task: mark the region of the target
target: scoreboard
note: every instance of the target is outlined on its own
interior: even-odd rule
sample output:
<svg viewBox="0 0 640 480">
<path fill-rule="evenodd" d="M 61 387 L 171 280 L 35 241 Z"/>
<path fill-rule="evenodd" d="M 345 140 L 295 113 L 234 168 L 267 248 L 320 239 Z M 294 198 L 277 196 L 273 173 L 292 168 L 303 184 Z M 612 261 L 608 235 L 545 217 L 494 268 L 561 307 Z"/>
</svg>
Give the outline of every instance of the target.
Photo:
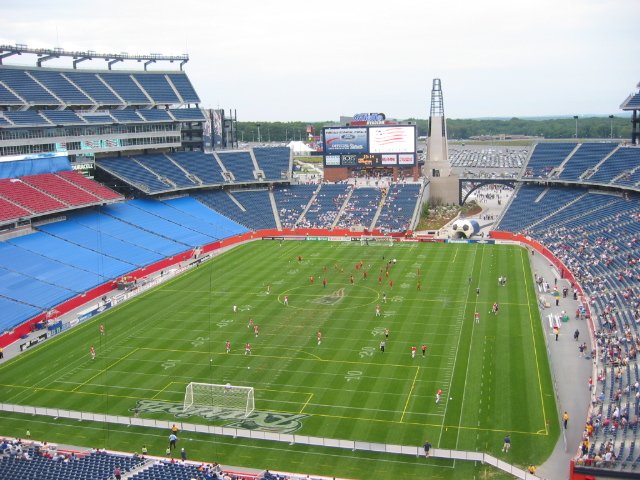
<svg viewBox="0 0 640 480">
<path fill-rule="evenodd" d="M 411 167 L 416 165 L 416 125 L 386 125 L 384 126 L 341 127 L 327 127 L 323 129 L 324 149 L 324 168 L 339 167 L 359 168 L 374 167 Z"/>
</svg>

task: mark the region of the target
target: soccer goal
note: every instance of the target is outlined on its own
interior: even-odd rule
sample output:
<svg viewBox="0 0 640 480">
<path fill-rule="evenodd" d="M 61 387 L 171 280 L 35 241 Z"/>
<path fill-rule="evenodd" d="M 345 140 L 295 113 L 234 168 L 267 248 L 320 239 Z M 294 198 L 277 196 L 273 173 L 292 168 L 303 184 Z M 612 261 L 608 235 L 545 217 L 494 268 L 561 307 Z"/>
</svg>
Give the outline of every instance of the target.
<svg viewBox="0 0 640 480">
<path fill-rule="evenodd" d="M 223 409 L 229 409 L 243 412 L 245 417 L 251 414 L 255 408 L 253 387 L 237 386 L 229 384 L 213 384 L 192 382 L 187 385 L 184 400 L 184 406 L 183 408 L 185 412 L 200 407 L 217 407 Z"/>
<path fill-rule="evenodd" d="M 393 238 L 385 236 L 384 237 L 378 236 L 360 236 L 360 245 L 365 246 L 393 246 Z"/>
</svg>

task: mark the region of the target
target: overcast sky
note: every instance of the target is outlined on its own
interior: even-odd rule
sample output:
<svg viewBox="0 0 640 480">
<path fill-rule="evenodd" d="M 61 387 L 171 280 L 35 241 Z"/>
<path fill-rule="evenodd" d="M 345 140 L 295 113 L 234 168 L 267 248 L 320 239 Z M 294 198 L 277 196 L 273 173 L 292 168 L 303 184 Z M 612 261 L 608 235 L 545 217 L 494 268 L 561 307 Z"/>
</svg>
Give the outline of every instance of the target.
<svg viewBox="0 0 640 480">
<path fill-rule="evenodd" d="M 619 105 L 640 81 L 640 0 L 328 0 L 313 2 L 302 0 L 126 0 L 86 1 L 67 0 L 1 0 L 0 43 L 113 53 L 148 54 L 190 54 L 186 70 L 205 107 L 236 108 L 239 121 L 299 120 L 308 121 L 337 120 L 339 116 L 363 112 L 383 112 L 392 118 L 428 117 L 432 78 L 441 78 L 447 118 L 600 114 L 619 113 Z M 33 56 L 5 60 L 5 64 L 33 63 Z M 70 60 L 49 62 L 53 66 L 70 66 Z M 83 68 L 105 64 L 84 62 Z"/>
</svg>

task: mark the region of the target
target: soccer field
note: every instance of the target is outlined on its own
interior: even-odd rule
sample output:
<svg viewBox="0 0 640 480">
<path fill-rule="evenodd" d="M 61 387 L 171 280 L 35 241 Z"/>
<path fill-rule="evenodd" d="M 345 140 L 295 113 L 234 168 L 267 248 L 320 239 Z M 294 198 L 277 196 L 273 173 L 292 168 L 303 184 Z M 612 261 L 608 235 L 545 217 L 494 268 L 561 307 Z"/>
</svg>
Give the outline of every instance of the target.
<svg viewBox="0 0 640 480">
<path fill-rule="evenodd" d="M 128 415 L 137 407 L 142 418 L 175 419 L 181 408 L 187 383 L 198 382 L 252 386 L 255 390 L 256 413 L 247 420 L 223 417 L 205 409 L 184 421 L 333 438 L 421 446 L 427 439 L 437 448 L 487 452 L 516 465 L 539 464 L 551 453 L 559 434 L 555 402 L 527 251 L 514 246 L 409 243 L 383 247 L 341 242 L 258 241 L 238 247 L 197 268 L 22 355 L 0 367 L 0 398 L 6 403 Z M 229 464 L 355 478 L 392 473 L 411 478 L 472 478 L 487 468 L 468 462 L 405 457 L 298 446 L 194 434 L 180 440 L 193 459 Z M 22 436 L 28 427 L 34 438 L 71 444 L 137 451 L 146 443 L 151 454 L 163 455 L 167 436 L 165 431 L 0 413 L 4 434 Z M 501 453 L 502 439 L 509 432 L 514 448 L 507 454 Z M 248 325 L 251 319 L 260 328 L 258 337 Z M 489 313 L 495 301 L 500 306 L 498 315 Z M 94 361 L 89 354 L 91 344 L 98 352 Z M 505 286 L 498 285 L 500 275 L 508 278 Z M 225 353 L 225 341 L 231 341 L 231 353 Z M 245 343 L 251 343 L 251 355 L 245 355 Z M 436 391 L 442 390 L 441 401 L 436 403 Z M 99 324 L 104 324 L 106 335 L 100 335 Z"/>
</svg>

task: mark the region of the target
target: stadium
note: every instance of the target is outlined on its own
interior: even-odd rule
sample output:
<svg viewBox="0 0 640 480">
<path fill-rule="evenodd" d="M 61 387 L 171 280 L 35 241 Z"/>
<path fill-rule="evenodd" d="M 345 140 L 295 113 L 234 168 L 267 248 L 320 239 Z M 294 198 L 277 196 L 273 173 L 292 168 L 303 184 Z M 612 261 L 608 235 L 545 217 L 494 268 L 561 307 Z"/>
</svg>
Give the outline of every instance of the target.
<svg viewBox="0 0 640 480">
<path fill-rule="evenodd" d="M 239 148 L 235 114 L 206 109 L 187 72 L 189 56 L 131 55 L 0 45 L 0 319 L 1 477 L 11 479 L 111 479 L 222 478 L 363 478 L 381 474 L 407 478 L 637 478 L 640 465 L 639 431 L 640 401 L 637 225 L 640 212 L 639 92 L 624 99 L 620 108 L 631 113 L 632 138 L 623 141 L 545 142 L 499 154 L 449 147 L 440 80 L 433 81 L 425 160 L 420 160 L 416 123 L 394 121 L 379 113 L 358 114 L 323 129 L 322 179 L 302 182 L 289 147 L 256 144 Z M 459 219 L 437 232 L 416 232 L 423 204 L 435 200 L 461 204 L 474 197 L 485 202 L 483 215 Z M 80 68 L 88 60 L 105 60 L 105 68 Z M 485 174 L 494 167 L 507 168 L 508 176 Z M 48 67 L 51 58 L 66 61 L 67 67 Z M 6 62 L 17 55 L 25 66 Z"/>
</svg>

